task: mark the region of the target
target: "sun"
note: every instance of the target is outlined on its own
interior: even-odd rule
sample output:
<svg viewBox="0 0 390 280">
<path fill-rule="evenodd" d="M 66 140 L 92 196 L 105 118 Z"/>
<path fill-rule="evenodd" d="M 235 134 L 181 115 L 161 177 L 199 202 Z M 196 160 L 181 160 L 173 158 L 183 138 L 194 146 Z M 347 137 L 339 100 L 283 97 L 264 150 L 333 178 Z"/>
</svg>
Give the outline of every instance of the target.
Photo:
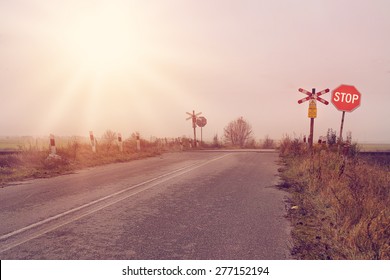
<svg viewBox="0 0 390 280">
<path fill-rule="evenodd" d="M 140 42 L 137 29 L 119 8 L 114 8 L 109 8 L 101 7 L 101 9 L 85 14 L 76 21 L 68 28 L 67 49 L 70 56 L 80 64 L 85 71 L 93 72 L 97 74 L 102 75 L 118 71 L 123 71 L 125 68 L 134 67 L 137 62 L 137 59 L 141 56 L 142 48 L 139 48 Z"/>
</svg>

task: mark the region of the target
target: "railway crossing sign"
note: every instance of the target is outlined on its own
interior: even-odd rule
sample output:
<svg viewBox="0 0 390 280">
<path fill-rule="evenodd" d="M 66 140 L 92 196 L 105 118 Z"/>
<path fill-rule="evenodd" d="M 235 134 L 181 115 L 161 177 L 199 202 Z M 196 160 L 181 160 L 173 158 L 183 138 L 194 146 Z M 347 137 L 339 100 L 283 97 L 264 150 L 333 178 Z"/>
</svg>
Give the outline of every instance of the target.
<svg viewBox="0 0 390 280">
<path fill-rule="evenodd" d="M 198 146 L 197 145 L 196 138 L 196 131 L 197 121 L 197 117 L 203 113 L 200 112 L 196 114 L 195 113 L 194 109 L 192 113 L 187 112 L 185 113 L 189 115 L 190 116 L 185 119 L 188 120 L 192 119 L 192 125 L 194 133 L 194 147 Z"/>
<path fill-rule="evenodd" d="M 298 100 L 298 104 L 300 104 L 304 102 L 309 100 L 313 100 L 313 99 L 318 101 L 328 106 L 329 102 L 319 97 L 320 96 L 324 94 L 329 92 L 330 91 L 328 88 L 317 93 L 316 94 L 315 89 L 311 92 L 308 91 L 304 89 L 300 88 L 298 90 L 303 93 L 307 95 L 309 95 L 308 96 L 302 99 Z"/>
<path fill-rule="evenodd" d="M 316 93 L 316 91 L 314 87 L 311 92 L 301 88 L 297 90 L 307 95 L 308 96 L 299 100 L 298 99 L 298 104 L 300 104 L 306 101 L 310 100 L 309 105 L 308 112 L 308 116 L 310 119 L 310 135 L 308 140 L 310 148 L 312 148 L 313 144 L 314 130 L 314 120 L 317 116 L 317 112 L 316 101 L 318 101 L 326 105 L 330 104 L 329 103 L 328 101 L 321 98 L 320 96 L 330 91 L 328 88 Z"/>
<path fill-rule="evenodd" d="M 201 115 L 202 113 L 200 112 L 196 114 L 195 115 L 195 111 L 193 109 L 193 113 L 186 112 L 186 114 L 187 114 L 191 117 L 186 118 L 186 120 L 188 120 L 192 119 L 192 122 L 193 128 L 196 128 L 196 124 L 197 116 Z"/>
</svg>

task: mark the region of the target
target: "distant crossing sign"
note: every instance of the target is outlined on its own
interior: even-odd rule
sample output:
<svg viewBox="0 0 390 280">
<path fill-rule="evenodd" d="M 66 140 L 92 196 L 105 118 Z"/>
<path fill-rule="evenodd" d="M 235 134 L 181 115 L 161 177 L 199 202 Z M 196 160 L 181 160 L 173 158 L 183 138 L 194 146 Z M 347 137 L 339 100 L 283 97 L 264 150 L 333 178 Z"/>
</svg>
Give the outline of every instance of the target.
<svg viewBox="0 0 390 280">
<path fill-rule="evenodd" d="M 198 118 L 197 118 L 196 122 L 197 126 L 201 127 L 201 128 L 205 126 L 207 123 L 207 119 L 205 117 L 201 116 Z"/>
<path fill-rule="evenodd" d="M 193 113 L 186 112 L 186 114 L 187 114 L 191 117 L 186 118 L 186 120 L 188 120 L 192 119 L 192 122 L 193 128 L 196 128 L 196 124 L 197 116 L 201 115 L 202 113 L 200 112 L 196 114 L 195 115 L 195 111 L 193 111 Z"/>
<path fill-rule="evenodd" d="M 189 115 L 190 116 L 185 119 L 188 120 L 192 119 L 192 124 L 194 135 L 194 146 L 195 148 L 197 144 L 196 139 L 196 133 L 197 121 L 197 117 L 203 113 L 200 112 L 195 114 L 195 113 L 194 109 L 192 113 L 187 112 L 185 113 Z"/>
</svg>

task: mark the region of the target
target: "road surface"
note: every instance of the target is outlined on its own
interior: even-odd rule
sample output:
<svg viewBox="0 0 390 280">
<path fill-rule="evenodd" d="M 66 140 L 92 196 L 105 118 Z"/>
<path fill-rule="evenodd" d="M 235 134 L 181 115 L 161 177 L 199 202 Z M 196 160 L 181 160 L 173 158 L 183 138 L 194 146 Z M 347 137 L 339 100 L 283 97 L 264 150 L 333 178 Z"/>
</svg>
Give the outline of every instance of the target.
<svg viewBox="0 0 390 280">
<path fill-rule="evenodd" d="M 289 224 L 285 217 L 285 198 L 287 194 L 275 187 L 278 181 L 277 172 L 278 155 L 274 153 L 252 152 L 196 152 L 168 153 L 161 156 L 125 163 L 112 164 L 83 170 L 54 178 L 30 180 L 0 189 L 0 259 L 162 259 L 289 259 L 290 231 Z"/>
</svg>

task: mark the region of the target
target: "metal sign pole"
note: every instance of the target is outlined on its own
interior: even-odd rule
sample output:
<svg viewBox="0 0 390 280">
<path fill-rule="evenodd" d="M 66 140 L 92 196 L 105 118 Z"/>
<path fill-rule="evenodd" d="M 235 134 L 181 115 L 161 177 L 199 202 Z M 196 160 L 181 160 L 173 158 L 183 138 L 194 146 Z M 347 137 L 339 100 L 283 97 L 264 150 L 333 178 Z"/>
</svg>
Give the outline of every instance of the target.
<svg viewBox="0 0 390 280">
<path fill-rule="evenodd" d="M 343 128 L 344 123 L 345 111 L 342 112 L 342 117 L 340 131 L 339 141 L 340 143 L 341 144 L 343 140 L 342 136 Z"/>
<path fill-rule="evenodd" d="M 200 145 L 202 148 L 203 144 L 203 137 L 202 128 L 204 127 L 201 127 L 201 138 Z"/>
<path fill-rule="evenodd" d="M 197 147 L 196 138 L 196 119 L 195 112 L 193 109 L 193 115 L 192 120 L 193 124 L 194 138 L 194 145 L 195 149 Z"/>
<path fill-rule="evenodd" d="M 314 129 L 314 118 L 310 118 L 310 128 L 309 143 L 309 148 L 312 149 L 313 145 L 313 139 L 314 135 L 313 137 Z"/>
<path fill-rule="evenodd" d="M 313 146 L 314 130 L 314 118 L 312 118 L 314 117 L 310 118 L 310 130 L 309 143 L 309 147 L 311 150 Z M 315 88 L 313 88 L 312 91 L 312 96 L 316 95 L 315 94 Z"/>
</svg>

